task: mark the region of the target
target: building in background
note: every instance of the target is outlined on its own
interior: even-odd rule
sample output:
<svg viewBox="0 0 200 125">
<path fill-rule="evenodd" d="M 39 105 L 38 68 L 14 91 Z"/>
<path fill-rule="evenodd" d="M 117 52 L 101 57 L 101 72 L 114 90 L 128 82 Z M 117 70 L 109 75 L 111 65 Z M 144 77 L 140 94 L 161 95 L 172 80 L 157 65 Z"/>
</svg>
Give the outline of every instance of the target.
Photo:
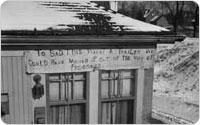
<svg viewBox="0 0 200 125">
<path fill-rule="evenodd" d="M 93 3 L 85 2 L 76 2 L 22 1 L 6 1 L 1 7 L 2 21 L 1 38 L 2 42 L 1 61 L 1 96 L 3 116 L 3 122 L 10 124 L 36 123 L 67 124 L 83 123 L 94 124 L 101 123 L 109 124 L 148 123 L 151 117 L 154 59 L 157 43 L 173 43 L 176 41 L 181 41 L 185 38 L 175 34 L 164 28 L 136 20 L 117 13 L 110 10 L 107 11 Z"/>
<path fill-rule="evenodd" d="M 145 12 L 144 17 L 145 18 L 145 22 L 149 23 L 163 27 L 167 27 L 165 28 L 169 27 L 169 24 L 166 17 L 163 15 L 159 13 L 160 12 L 153 9 L 151 10 L 147 9 Z"/>
</svg>

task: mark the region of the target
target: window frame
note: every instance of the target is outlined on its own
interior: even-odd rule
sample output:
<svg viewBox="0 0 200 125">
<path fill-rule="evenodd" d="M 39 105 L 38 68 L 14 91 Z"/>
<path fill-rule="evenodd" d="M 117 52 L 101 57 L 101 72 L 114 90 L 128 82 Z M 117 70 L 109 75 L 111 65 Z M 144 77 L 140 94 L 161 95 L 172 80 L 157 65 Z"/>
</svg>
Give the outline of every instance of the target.
<svg viewBox="0 0 200 125">
<path fill-rule="evenodd" d="M 133 124 L 136 124 L 136 111 L 137 97 L 136 99 L 137 95 L 137 85 L 138 81 L 137 83 L 138 74 L 137 69 L 119 69 L 117 70 L 99 70 L 99 77 L 98 88 L 99 86 L 98 92 L 99 90 L 98 97 L 98 124 L 102 124 L 102 103 L 105 102 L 117 102 L 117 109 L 119 109 L 119 102 L 122 101 L 133 101 Z M 124 71 L 126 71 L 127 70 L 131 70 L 133 72 L 134 76 L 133 77 L 135 78 L 133 78 L 135 86 L 134 84 L 134 93 L 132 97 L 122 97 L 124 96 L 118 97 L 118 96 L 114 98 L 101 98 L 101 90 L 102 92 L 101 83 L 102 79 L 101 75 L 103 71 L 117 71 L 118 73 L 118 76 L 122 74 L 118 72 Z M 116 84 L 120 85 L 120 80 L 123 78 L 119 78 L 117 79 L 118 83 Z M 117 87 L 117 95 L 118 93 L 119 91 L 120 93 L 120 87 Z M 116 112 L 118 118 L 118 111 L 117 113 Z M 115 123 L 118 124 L 120 123 Z"/>
<path fill-rule="evenodd" d="M 1 93 L 1 104 L 1 108 L 4 108 L 2 106 L 6 106 L 6 109 L 0 109 L 2 110 L 6 110 L 5 113 L 4 117 L 6 115 L 10 115 L 10 111 L 9 102 L 9 94 L 7 93 Z M 5 96 L 6 97 L 6 101 L 3 101 L 2 99 L 3 97 L 2 96 Z"/>
<path fill-rule="evenodd" d="M 84 104 L 85 106 L 85 124 L 88 124 L 89 120 L 89 83 L 90 85 L 89 77 L 89 73 L 87 72 L 67 72 L 63 73 L 52 73 L 45 74 L 46 80 L 46 111 L 47 109 L 46 114 L 47 112 L 46 118 L 47 116 L 46 121 L 47 122 L 45 123 L 50 124 L 50 110 L 51 106 L 59 106 L 66 105 L 68 106 L 76 104 Z M 83 99 L 71 100 L 71 99 L 67 101 L 54 101 L 54 102 L 50 100 L 50 88 L 49 83 L 50 85 L 53 80 L 51 81 L 49 78 L 50 74 L 52 75 L 55 74 L 70 74 L 74 75 L 76 73 L 84 73 L 85 75 L 85 99 Z M 73 82 L 75 81 L 73 78 Z M 72 123 L 67 123 L 70 124 Z M 54 82 L 56 82 L 55 80 Z M 59 94 L 60 96 L 60 93 Z"/>
</svg>

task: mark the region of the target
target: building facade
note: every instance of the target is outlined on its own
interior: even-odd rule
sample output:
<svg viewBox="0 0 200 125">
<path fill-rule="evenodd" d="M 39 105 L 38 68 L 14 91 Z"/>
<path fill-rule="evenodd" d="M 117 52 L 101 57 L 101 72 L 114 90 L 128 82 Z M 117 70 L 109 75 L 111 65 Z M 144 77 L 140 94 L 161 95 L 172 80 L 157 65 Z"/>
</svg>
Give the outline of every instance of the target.
<svg viewBox="0 0 200 125">
<path fill-rule="evenodd" d="M 175 34 L 163 28 L 142 22 L 111 11 L 106 11 L 92 3 L 86 2 L 74 2 L 22 1 L 6 1 L 2 7 L 2 27 L 1 76 L 1 108 L 3 112 L 2 118 L 5 123 L 19 123 L 17 124 L 27 123 L 68 124 L 83 123 L 92 124 L 130 124 L 137 124 L 148 123 L 151 117 L 152 97 L 154 56 L 156 52 L 156 45 L 159 43 L 173 43 L 176 41 L 181 41 L 185 38 Z"/>
</svg>

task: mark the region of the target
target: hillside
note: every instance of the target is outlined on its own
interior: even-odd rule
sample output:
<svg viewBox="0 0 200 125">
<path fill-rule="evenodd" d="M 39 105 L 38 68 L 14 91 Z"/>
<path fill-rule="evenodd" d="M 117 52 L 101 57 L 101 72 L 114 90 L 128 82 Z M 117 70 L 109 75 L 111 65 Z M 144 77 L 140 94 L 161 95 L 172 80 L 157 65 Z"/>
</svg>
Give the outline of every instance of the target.
<svg viewBox="0 0 200 125">
<path fill-rule="evenodd" d="M 186 38 L 183 42 L 177 43 L 170 45 L 163 44 L 157 46 L 157 54 L 155 60 L 154 81 L 153 92 L 154 90 L 153 96 L 154 94 L 153 103 L 153 108 L 167 112 L 189 120 L 194 122 L 198 120 L 198 116 L 199 108 L 198 110 L 199 102 L 199 39 L 195 38 Z"/>
</svg>

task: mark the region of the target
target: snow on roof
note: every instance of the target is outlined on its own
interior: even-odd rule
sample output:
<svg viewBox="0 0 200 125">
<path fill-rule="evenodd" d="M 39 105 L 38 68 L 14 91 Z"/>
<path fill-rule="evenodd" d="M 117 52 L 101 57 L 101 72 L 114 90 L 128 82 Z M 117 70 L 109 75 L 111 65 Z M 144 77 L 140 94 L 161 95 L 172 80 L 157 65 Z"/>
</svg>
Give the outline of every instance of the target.
<svg viewBox="0 0 200 125">
<path fill-rule="evenodd" d="M 75 1 L 75 2 L 41 1 L 7 1 L 2 5 L 1 12 L 1 31 L 18 30 L 27 30 L 34 31 L 32 30 L 42 31 L 55 30 L 59 31 L 72 32 L 87 32 L 85 33 L 91 32 L 95 34 L 97 32 L 138 32 L 166 32 L 170 31 L 161 27 L 150 24 L 128 17 L 121 14 L 110 11 L 106 11 L 101 7 L 97 7 L 96 3 L 86 2 L 79 2 Z"/>
</svg>

